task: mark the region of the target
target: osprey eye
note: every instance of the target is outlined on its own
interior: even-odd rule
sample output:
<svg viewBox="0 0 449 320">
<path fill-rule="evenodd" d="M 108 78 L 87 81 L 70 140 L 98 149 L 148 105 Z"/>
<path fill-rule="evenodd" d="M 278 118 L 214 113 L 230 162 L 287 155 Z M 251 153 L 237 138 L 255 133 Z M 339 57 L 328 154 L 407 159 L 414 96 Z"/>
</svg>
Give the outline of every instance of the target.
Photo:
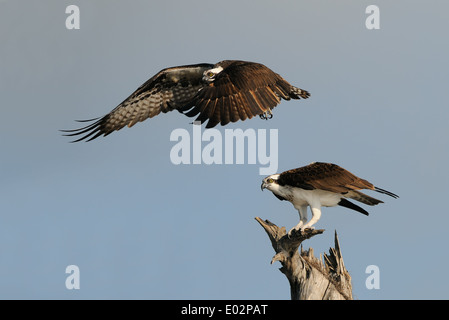
<svg viewBox="0 0 449 320">
<path fill-rule="evenodd" d="M 271 178 L 270 178 L 266 181 L 269 183 L 273 183 L 275 181 Z"/>
<path fill-rule="evenodd" d="M 207 75 L 209 77 L 213 77 L 215 74 L 212 72 L 208 72 Z"/>
</svg>

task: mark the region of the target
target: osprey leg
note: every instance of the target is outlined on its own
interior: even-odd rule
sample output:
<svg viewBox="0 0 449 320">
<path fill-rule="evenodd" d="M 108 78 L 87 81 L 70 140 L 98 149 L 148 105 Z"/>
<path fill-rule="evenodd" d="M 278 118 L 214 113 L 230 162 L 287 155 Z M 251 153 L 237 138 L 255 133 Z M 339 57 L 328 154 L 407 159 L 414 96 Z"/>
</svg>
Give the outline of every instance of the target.
<svg viewBox="0 0 449 320">
<path fill-rule="evenodd" d="M 311 206 L 312 216 L 312 217 L 309 222 L 302 226 L 300 230 L 304 230 L 308 228 L 312 228 L 313 225 L 320 219 L 321 215 L 321 211 L 320 206 Z"/>
<path fill-rule="evenodd" d="M 260 114 L 260 118 L 264 120 L 267 120 L 272 118 L 273 116 L 273 115 L 271 111 L 271 109 L 270 109 L 266 111 L 262 114 Z"/>
<path fill-rule="evenodd" d="M 308 206 L 307 205 L 303 205 L 297 208 L 300 218 L 300 222 L 288 232 L 289 239 L 291 237 L 292 233 L 294 230 L 297 231 L 306 223 L 308 218 L 307 209 Z"/>
</svg>

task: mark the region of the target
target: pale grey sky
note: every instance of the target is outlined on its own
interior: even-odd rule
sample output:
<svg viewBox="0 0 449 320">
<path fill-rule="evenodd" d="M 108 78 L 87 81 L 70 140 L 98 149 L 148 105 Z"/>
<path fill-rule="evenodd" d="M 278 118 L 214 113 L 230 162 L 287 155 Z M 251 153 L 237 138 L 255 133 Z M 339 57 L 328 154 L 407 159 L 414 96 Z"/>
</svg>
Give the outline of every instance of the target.
<svg viewBox="0 0 449 320">
<path fill-rule="evenodd" d="M 368 217 L 344 208 L 325 208 L 317 227 L 327 231 L 303 244 L 319 254 L 333 245 L 334 229 L 339 233 L 345 264 L 352 277 L 355 299 L 448 299 L 448 282 L 440 275 L 447 271 L 448 218 L 446 206 L 449 154 L 449 113 L 446 102 L 449 47 L 447 37 L 449 4 L 445 1 L 258 1 L 132 1 L 20 1 L 0 1 L 0 87 L 2 116 L 0 120 L 0 298 L 30 299 L 290 299 L 288 284 L 277 263 L 269 265 L 274 252 L 266 234 L 254 219 L 257 215 L 289 229 L 298 223 L 298 214 L 291 204 L 277 200 L 270 192 L 260 192 L 259 165 L 175 165 L 170 162 L 171 132 L 179 127 L 192 132 L 191 119 L 174 111 L 88 143 L 71 144 L 57 130 L 77 128 L 76 119 L 88 119 L 106 114 L 155 73 L 170 66 L 234 59 L 262 62 L 297 86 L 312 93 L 307 101 L 282 102 L 269 122 L 256 119 L 231 124 L 228 128 L 278 129 L 279 139 L 279 172 L 319 161 L 336 163 L 380 187 L 399 194 L 399 200 L 379 195 L 385 203 L 368 209 Z M 65 268 L 73 264 L 81 269 L 81 290 L 67 290 Z M 367 30 L 365 8 L 372 3 L 380 7 L 380 30 Z M 73 3 L 80 7 L 80 30 L 67 30 L 65 8 Z M 367 290 L 365 268 L 376 264 L 380 270 L 380 290 Z"/>
</svg>

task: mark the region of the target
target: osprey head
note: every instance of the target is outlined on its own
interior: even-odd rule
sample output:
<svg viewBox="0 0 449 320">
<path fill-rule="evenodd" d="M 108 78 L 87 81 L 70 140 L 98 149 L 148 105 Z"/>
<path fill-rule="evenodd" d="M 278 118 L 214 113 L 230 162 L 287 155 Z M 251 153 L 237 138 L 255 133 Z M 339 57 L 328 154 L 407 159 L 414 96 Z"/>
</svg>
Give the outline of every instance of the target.
<svg viewBox="0 0 449 320">
<path fill-rule="evenodd" d="M 216 75 L 223 71 L 223 67 L 219 66 L 215 68 L 214 68 L 204 71 L 202 80 L 206 82 L 211 82 L 215 80 Z"/>
<path fill-rule="evenodd" d="M 263 179 L 261 186 L 261 188 L 262 192 L 265 188 L 271 191 L 272 191 L 278 187 L 279 186 L 277 181 L 279 177 L 279 174 L 273 174 Z"/>
</svg>

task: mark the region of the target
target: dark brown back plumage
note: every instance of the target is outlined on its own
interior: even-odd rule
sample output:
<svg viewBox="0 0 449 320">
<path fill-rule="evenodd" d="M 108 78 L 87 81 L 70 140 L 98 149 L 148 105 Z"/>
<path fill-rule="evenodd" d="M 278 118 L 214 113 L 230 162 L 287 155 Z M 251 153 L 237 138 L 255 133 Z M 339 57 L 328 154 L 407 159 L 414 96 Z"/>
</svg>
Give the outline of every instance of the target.
<svg viewBox="0 0 449 320">
<path fill-rule="evenodd" d="M 386 190 L 376 187 L 371 183 L 364 179 L 360 178 L 343 168 L 335 164 L 316 162 L 303 167 L 286 171 L 280 174 L 277 183 L 284 186 L 287 185 L 309 190 L 319 189 L 337 193 L 344 194 L 348 197 L 369 205 L 374 205 L 382 202 L 382 201 L 366 195 L 357 190 L 367 189 L 376 191 L 397 198 L 398 196 Z"/>
<path fill-rule="evenodd" d="M 214 67 L 220 66 L 224 68 L 222 72 L 218 74 L 214 82 L 209 84 L 201 90 L 198 93 L 192 100 L 183 107 L 184 111 L 191 109 L 186 115 L 191 116 L 199 115 L 196 121 L 204 122 L 209 119 L 206 127 L 210 128 L 215 126 L 219 123 L 223 125 L 240 120 L 244 120 L 269 112 L 284 99 L 287 100 L 294 99 L 307 98 L 311 95 L 306 91 L 292 86 L 284 79 L 280 75 L 263 65 L 258 63 L 234 60 L 226 60 L 216 64 Z"/>
</svg>

